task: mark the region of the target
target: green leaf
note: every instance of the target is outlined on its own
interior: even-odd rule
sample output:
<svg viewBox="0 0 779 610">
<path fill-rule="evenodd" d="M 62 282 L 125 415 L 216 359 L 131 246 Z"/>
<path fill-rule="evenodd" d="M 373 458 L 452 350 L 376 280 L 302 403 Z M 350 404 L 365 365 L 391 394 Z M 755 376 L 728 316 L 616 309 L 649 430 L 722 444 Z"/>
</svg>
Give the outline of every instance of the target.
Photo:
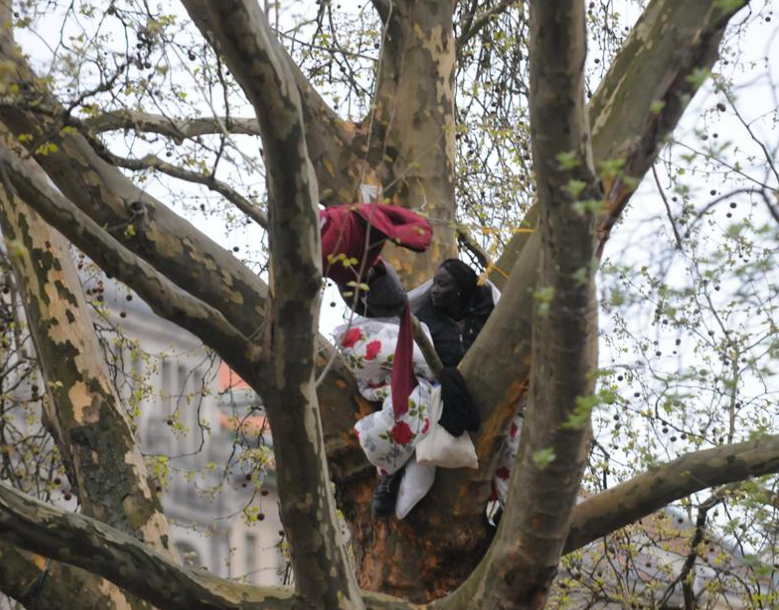
<svg viewBox="0 0 779 610">
<path fill-rule="evenodd" d="M 544 469 L 551 463 L 555 460 L 556 456 L 554 452 L 553 448 L 550 447 L 534 452 L 532 456 L 533 461 L 539 469 Z"/>
<path fill-rule="evenodd" d="M 651 102 L 649 109 L 651 113 L 657 115 L 664 109 L 666 105 L 665 101 L 661 100 L 655 100 Z"/>
<path fill-rule="evenodd" d="M 711 72 L 707 69 L 695 68 L 692 73 L 684 79 L 689 83 L 696 89 L 700 88 L 709 76 L 710 76 Z"/>
<path fill-rule="evenodd" d="M 577 167 L 580 165 L 580 161 L 575 151 L 570 151 L 568 152 L 563 152 L 558 154 L 555 158 L 558 163 L 561 170 L 569 170 Z"/>
<path fill-rule="evenodd" d="M 571 179 L 568 183 L 565 188 L 571 196 L 576 197 L 586 188 L 587 185 L 588 184 L 580 180 L 575 179 Z"/>
</svg>

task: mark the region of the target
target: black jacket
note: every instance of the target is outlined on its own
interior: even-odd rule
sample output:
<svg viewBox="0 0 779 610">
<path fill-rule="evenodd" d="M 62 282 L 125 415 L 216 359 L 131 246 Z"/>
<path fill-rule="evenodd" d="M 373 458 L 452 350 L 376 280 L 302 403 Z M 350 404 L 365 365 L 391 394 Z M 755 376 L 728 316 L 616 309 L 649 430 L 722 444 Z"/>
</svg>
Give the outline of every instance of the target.
<svg viewBox="0 0 779 610">
<path fill-rule="evenodd" d="M 439 310 L 434 307 L 428 295 L 419 309 L 415 313 L 419 320 L 427 325 L 430 331 L 435 349 L 444 366 L 457 366 L 473 343 L 485 324 L 494 307 L 492 292 L 489 286 L 478 286 L 463 320 L 464 326 L 462 336 L 457 323 Z"/>
</svg>

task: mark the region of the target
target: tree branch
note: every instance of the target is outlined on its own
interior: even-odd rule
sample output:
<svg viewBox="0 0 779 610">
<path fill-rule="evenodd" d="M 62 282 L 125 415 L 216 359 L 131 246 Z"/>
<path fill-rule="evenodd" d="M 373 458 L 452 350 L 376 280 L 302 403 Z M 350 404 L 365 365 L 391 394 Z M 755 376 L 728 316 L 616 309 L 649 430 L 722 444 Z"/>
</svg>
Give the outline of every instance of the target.
<svg viewBox="0 0 779 610">
<path fill-rule="evenodd" d="M 590 396 L 594 385 L 591 373 L 597 365 L 597 319 L 593 259 L 593 206 L 579 210 L 582 201 L 597 200 L 600 194 L 593 168 L 588 124 L 584 101 L 584 63 L 586 52 L 585 4 L 579 0 L 530 0 L 530 111 L 533 158 L 538 188 L 541 245 L 540 282 L 548 296 L 538 298 L 533 317 L 532 364 L 529 401 L 518 454 L 498 532 L 484 560 L 445 607 L 461 607 L 480 608 L 543 608 L 560 560 L 587 457 L 591 432 L 588 415 L 571 424 L 581 400 Z"/>
<path fill-rule="evenodd" d="M 92 133 L 99 133 L 116 130 L 131 130 L 143 133 L 153 133 L 168 137 L 178 142 L 204 135 L 221 134 L 225 130 L 231 134 L 250 135 L 259 136 L 259 122 L 254 118 L 231 118 L 222 117 L 208 118 L 204 117 L 188 119 L 175 119 L 160 115 L 144 112 L 125 110 L 117 110 L 86 119 L 82 122 Z"/>
<path fill-rule="evenodd" d="M 715 0 L 697 0 L 681 3 L 664 0 L 656 0 L 647 7 L 593 97 L 590 107 L 594 157 L 599 164 L 619 162 L 622 166 L 620 172 L 603 171 L 604 190 L 607 196 L 605 208 L 598 220 L 598 256 L 602 252 L 611 230 L 629 201 L 637 183 L 651 167 L 667 137 L 674 129 L 691 99 L 704 82 L 706 76 L 719 56 L 719 46 L 728 22 L 749 1 L 734 3 L 724 10 L 724 4 Z M 651 51 L 646 50 L 651 42 Z"/>
<path fill-rule="evenodd" d="M 267 216 L 252 203 L 223 181 L 216 179 L 213 174 L 205 174 L 201 172 L 190 171 L 166 162 L 154 155 L 147 155 L 140 159 L 134 159 L 119 157 L 103 147 L 97 153 L 112 165 L 135 171 L 142 171 L 151 169 L 156 170 L 181 180 L 203 185 L 211 190 L 220 194 L 261 227 L 267 228 L 268 224 Z"/>
<path fill-rule="evenodd" d="M 0 482 L 0 539 L 35 553 L 65 562 L 106 578 L 118 586 L 132 592 L 162 609 L 173 610 L 199 609 L 222 610 L 227 607 L 238 609 L 262 608 L 289 610 L 292 606 L 291 595 L 281 587 L 262 588 L 227 582 L 206 572 L 184 568 L 153 551 L 137 540 L 95 520 L 44 504 Z"/>
<path fill-rule="evenodd" d="M 391 9 L 391 0 L 371 0 L 371 3 L 376 11 L 379 18 L 382 22 L 386 22 L 389 17 Z"/>
<path fill-rule="evenodd" d="M 474 18 L 467 29 L 461 33 L 457 40 L 457 47 L 458 51 L 485 26 L 492 20 L 496 18 L 502 13 L 512 6 L 525 0 L 501 0 L 501 1 L 484 11 Z"/>
<path fill-rule="evenodd" d="M 107 233 L 71 202 L 41 180 L 9 149 L 0 144 L 0 159 L 14 188 L 24 201 L 28 202 L 48 223 L 69 235 L 75 244 L 106 271 L 135 289 L 157 314 L 168 319 L 193 333 L 220 353 L 236 372 L 249 378 L 256 374 L 254 368 L 258 363 L 259 347 L 251 342 L 232 326 L 219 311 L 181 290 L 147 263 L 136 256 Z"/>
<path fill-rule="evenodd" d="M 699 86 L 700 79 L 686 79 L 693 73 L 709 69 L 716 60 L 723 31 L 736 9 L 724 13 L 717 8 L 721 3 L 716 0 L 694 0 L 683 2 L 651 0 L 588 107 L 592 133 L 592 144 L 595 167 L 607 159 L 622 163 L 623 173 L 638 180 L 651 167 L 663 142 L 675 126 L 688 102 Z M 495 462 L 489 458 L 495 454 L 506 425 L 524 391 L 530 363 L 530 342 L 532 327 L 528 313 L 533 308 L 537 279 L 536 273 L 541 242 L 538 233 L 519 232 L 495 265 L 510 275 L 500 302 L 460 366 L 472 394 L 482 413 L 482 426 L 475 438 L 480 465 L 479 471 L 446 471 L 436 477 L 444 484 L 433 487 L 429 501 L 439 506 L 451 506 L 454 514 L 469 514 L 487 500 Z M 601 228 L 615 220 L 632 194 L 625 180 L 612 178 L 605 183 L 608 210 L 600 219 Z M 655 100 L 666 100 L 665 105 L 658 114 Z M 601 231 L 600 247 L 607 232 Z M 485 360 L 492 364 L 484 368 Z M 494 275 L 497 284 L 502 280 Z"/>
<path fill-rule="evenodd" d="M 145 461 L 134 440 L 126 412 L 109 379 L 79 280 L 64 239 L 45 224 L 25 203 L 14 197 L 8 184 L 0 198 L 0 224 L 20 291 L 36 352 L 51 400 L 44 402 L 45 420 L 63 458 L 68 464 L 68 471 L 84 512 L 144 541 L 160 552 L 177 560 L 170 529 L 159 500 L 150 483 Z"/>
<path fill-rule="evenodd" d="M 751 477 L 779 473 L 779 434 L 760 439 L 689 453 L 673 461 L 641 474 L 628 481 L 587 499 L 576 506 L 572 523 L 565 546 L 565 553 L 571 552 L 605 535 L 640 519 L 675 501 L 706 488 L 720 486 Z"/>
<path fill-rule="evenodd" d="M 724 501 L 724 490 L 718 490 L 699 505 L 694 534 L 690 540 L 688 554 L 678 575 L 668 585 L 665 592 L 658 606 L 664 607 L 672 595 L 676 586 L 681 582 L 685 607 L 691 610 L 695 607 L 691 576 L 699 555 L 698 546 L 704 539 L 708 511 Z"/>
<path fill-rule="evenodd" d="M 11 40 L 0 35 L 0 58 L 15 66 L 14 81 L 24 93 L 16 106 L 10 96 L 7 105 L 0 104 L 0 117 L 15 134 L 46 134 L 49 142 L 57 147 L 44 155 L 32 150 L 32 154 L 60 191 L 100 225 L 119 228 L 114 235 L 122 244 L 192 295 L 220 311 L 232 326 L 248 337 L 261 332 L 266 320 L 267 286 L 262 280 L 228 252 L 160 202 L 138 188 L 117 169 L 99 157 L 84 136 L 61 128 L 60 122 L 51 117 L 63 115 L 61 106 L 32 72 Z M 319 402 L 324 414 L 323 424 L 330 454 L 336 459 L 333 472 L 335 479 L 348 481 L 365 476 L 370 468 L 356 439 L 349 433 L 358 414 L 370 412 L 371 406 L 359 393 L 354 377 L 337 351 L 321 336 L 316 363 L 320 371 L 331 362 L 328 375 L 318 388 Z M 27 109 L 31 104 L 55 110 L 45 113 Z M 78 238 L 61 226 L 61 230 L 72 242 Z M 124 229 L 132 223 L 135 235 L 130 235 Z M 139 207 L 147 211 L 141 218 L 136 215 Z"/>
<path fill-rule="evenodd" d="M 17 48 L 5 38 L 0 38 L 0 57 L 15 66 L 14 80 L 23 92 L 18 100 L 8 100 L 0 106 L 0 119 L 18 136 L 23 133 L 35 134 L 35 140 L 43 139 L 57 147 L 44 155 L 35 149 L 30 152 L 60 191 L 100 225 L 124 228 L 132 222 L 136 231 L 132 236 L 121 230 L 115 235 L 117 239 L 189 293 L 220 310 L 235 327 L 248 337 L 262 326 L 267 288 L 263 281 L 223 248 L 147 193 L 140 190 L 115 167 L 101 159 L 82 135 L 65 129 L 63 120 L 51 118 L 62 116 L 64 111 L 24 61 Z M 39 105 L 53 110 L 46 114 L 25 109 L 31 105 Z M 148 211 L 139 223 L 136 212 L 139 203 Z"/>
<path fill-rule="evenodd" d="M 266 337 L 268 371 L 257 389 L 261 393 L 275 437 L 297 441 L 274 444 L 282 521 L 289 540 L 297 596 L 306 608 L 364 608 L 354 572 L 349 564 L 336 515 L 335 499 L 331 487 L 315 385 L 315 349 L 322 278 L 319 229 L 317 180 L 307 150 L 301 103 L 287 59 L 256 2 L 249 0 L 224 1 L 218 4 L 201 0 L 183 0 L 192 19 L 205 36 L 212 40 L 253 106 L 260 124 L 269 186 L 272 314 L 273 323 Z"/>
<path fill-rule="evenodd" d="M 457 225 L 457 238 L 459 245 L 467 250 L 475 257 L 479 264 L 483 268 L 488 272 L 495 269 L 493 261 L 489 255 L 473 237 L 466 227 L 462 225 Z"/>
<path fill-rule="evenodd" d="M 112 607 L 126 607 L 135 610 L 151 610 L 151 605 L 127 594 L 99 576 L 63 563 L 49 561 L 44 557 L 20 550 L 8 543 L 0 541 L 0 591 L 26 607 L 36 610 L 60 610 L 64 607 L 78 608 L 82 610 L 101 610 Z"/>
<path fill-rule="evenodd" d="M 19 491 L 0 481 L 0 540 L 40 555 L 64 562 L 108 579 L 113 583 L 164 610 L 293 610 L 292 589 L 280 587 L 261 587 L 231 582 L 202 571 L 182 567 L 150 549 L 135 539 L 93 519 L 47 505 Z M 420 607 L 381 594 L 364 592 L 365 607 L 369 610 L 416 610 Z"/>
</svg>

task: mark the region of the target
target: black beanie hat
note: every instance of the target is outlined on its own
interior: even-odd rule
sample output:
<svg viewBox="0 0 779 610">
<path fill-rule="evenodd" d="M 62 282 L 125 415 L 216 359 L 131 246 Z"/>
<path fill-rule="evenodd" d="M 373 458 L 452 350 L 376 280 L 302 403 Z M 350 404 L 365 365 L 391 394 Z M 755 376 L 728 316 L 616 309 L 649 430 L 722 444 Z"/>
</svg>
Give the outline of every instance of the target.
<svg viewBox="0 0 779 610">
<path fill-rule="evenodd" d="M 439 266 L 443 268 L 452 276 L 464 298 L 470 299 L 477 287 L 477 275 L 472 268 L 458 259 L 454 258 L 450 258 L 443 261 Z"/>
</svg>

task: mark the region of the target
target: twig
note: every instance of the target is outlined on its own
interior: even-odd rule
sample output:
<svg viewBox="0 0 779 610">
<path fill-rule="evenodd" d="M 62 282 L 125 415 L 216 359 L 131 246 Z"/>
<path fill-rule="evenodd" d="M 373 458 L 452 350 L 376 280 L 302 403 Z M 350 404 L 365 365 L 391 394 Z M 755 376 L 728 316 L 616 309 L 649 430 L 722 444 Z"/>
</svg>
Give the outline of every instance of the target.
<svg viewBox="0 0 779 610">
<path fill-rule="evenodd" d="M 444 366 L 437 354 L 433 345 L 423 330 L 417 317 L 412 315 L 413 336 L 415 342 L 422 352 L 426 362 L 436 377 L 440 382 Z"/>
<path fill-rule="evenodd" d="M 664 203 L 676 242 L 677 249 L 681 251 L 683 247 L 682 240 L 675 223 L 670 206 L 659 179 L 654 163 L 651 167 L 652 173 L 658 189 L 658 191 Z"/>
</svg>

